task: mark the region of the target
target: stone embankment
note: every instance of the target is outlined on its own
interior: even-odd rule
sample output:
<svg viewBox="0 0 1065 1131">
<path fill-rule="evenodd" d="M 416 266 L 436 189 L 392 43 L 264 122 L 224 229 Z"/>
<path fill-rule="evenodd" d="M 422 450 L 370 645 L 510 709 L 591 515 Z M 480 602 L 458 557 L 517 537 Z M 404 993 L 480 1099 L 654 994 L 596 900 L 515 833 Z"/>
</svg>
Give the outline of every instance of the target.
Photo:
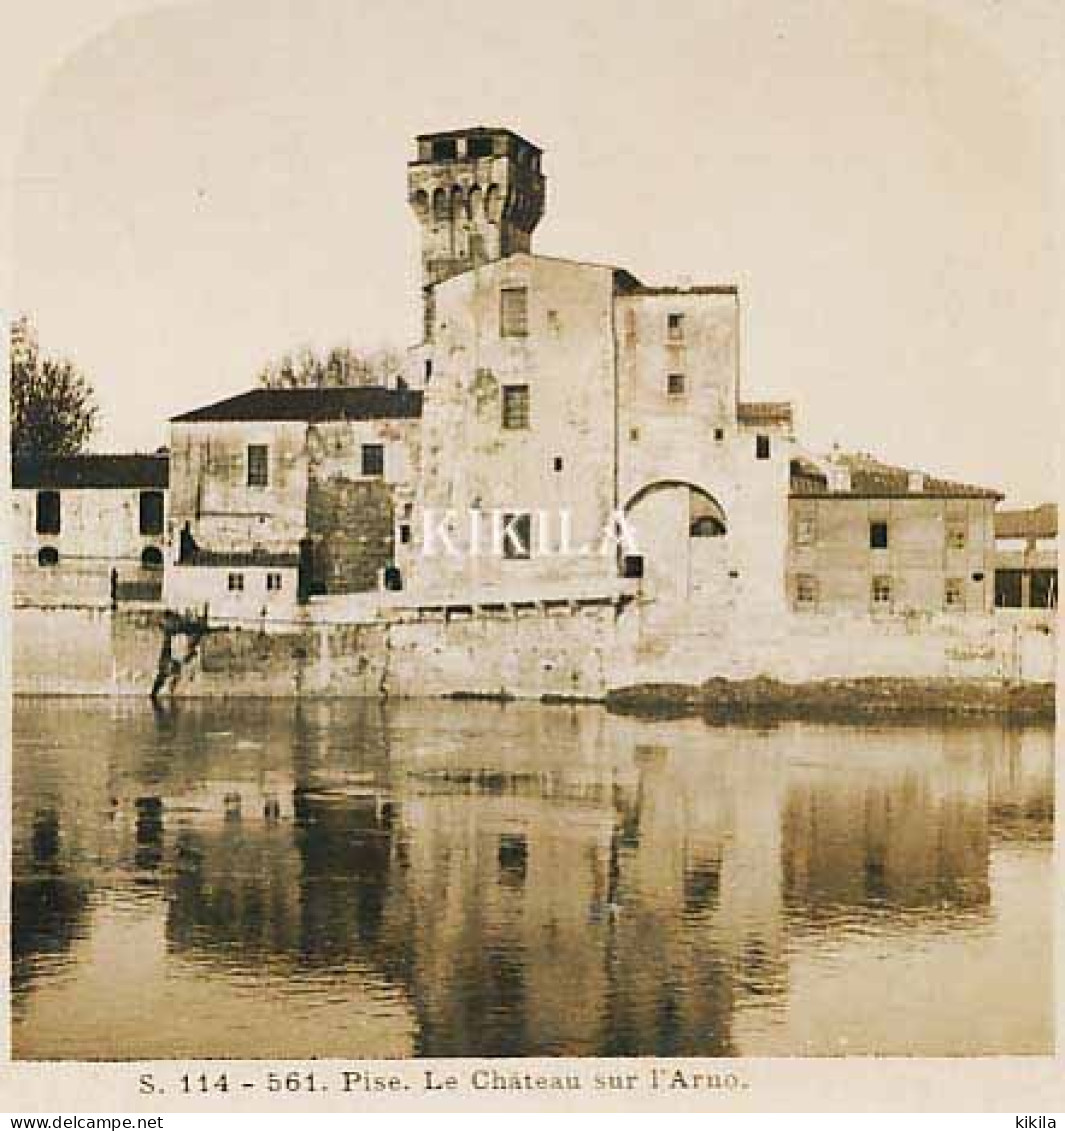
<svg viewBox="0 0 1065 1131">
<path fill-rule="evenodd" d="M 1055 685 L 1051 683 L 1010 684 L 1002 681 L 941 678 L 908 679 L 867 677 L 856 679 L 832 679 L 793 685 L 765 677 L 743 680 L 711 679 L 702 684 L 648 683 L 613 689 L 606 695 L 607 706 L 616 711 L 654 717 L 701 715 L 711 720 L 733 721 L 739 718 L 853 719 L 865 717 L 904 716 L 912 718 L 957 718 L 996 715 L 1025 720 L 1053 720 L 1055 712 Z"/>
</svg>

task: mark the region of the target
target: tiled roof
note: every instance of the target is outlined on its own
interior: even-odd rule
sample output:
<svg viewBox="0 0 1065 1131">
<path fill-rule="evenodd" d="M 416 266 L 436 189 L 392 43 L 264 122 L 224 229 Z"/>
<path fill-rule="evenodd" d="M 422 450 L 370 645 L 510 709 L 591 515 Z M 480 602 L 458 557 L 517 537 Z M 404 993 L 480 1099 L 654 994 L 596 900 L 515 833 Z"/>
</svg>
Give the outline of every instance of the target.
<svg viewBox="0 0 1065 1131">
<path fill-rule="evenodd" d="M 783 424 L 792 427 L 793 421 L 793 405 L 789 402 L 740 402 L 737 407 L 739 423 L 743 425 L 770 425 Z"/>
<path fill-rule="evenodd" d="M 121 489 L 167 488 L 169 460 L 166 454 L 98 454 L 94 453 L 34 460 L 17 460 L 12 465 L 12 486 L 17 489 L 81 489 L 104 488 Z"/>
<path fill-rule="evenodd" d="M 995 518 L 995 535 L 999 538 L 1057 538 L 1057 505 L 1050 503 L 1030 508 L 997 511 Z"/>
<path fill-rule="evenodd" d="M 661 286 L 645 284 L 628 271 L 621 268 L 615 268 L 615 290 L 622 295 L 661 296 L 714 295 L 738 295 L 738 285 L 730 283 L 710 284 L 696 284 L 688 286 L 667 285 Z"/>
<path fill-rule="evenodd" d="M 247 551 L 216 551 L 197 549 L 189 562 L 181 563 L 198 567 L 219 567 L 242 568 L 254 567 L 297 568 L 299 563 L 299 552 L 257 550 Z"/>
<path fill-rule="evenodd" d="M 848 491 L 830 491 L 824 471 L 809 461 L 796 460 L 791 463 L 791 495 L 824 495 L 835 497 L 909 497 L 1002 499 L 1002 493 L 994 489 L 938 478 L 913 470 L 884 463 L 866 454 L 835 453 L 831 461 L 849 471 L 850 486 Z M 915 475 L 922 475 L 922 485 L 919 491 L 911 489 L 911 477 Z"/>
<path fill-rule="evenodd" d="M 172 418 L 175 423 L 222 421 L 309 421 L 393 419 L 419 418 L 422 413 L 422 392 L 414 390 L 399 390 L 376 386 L 280 389 L 260 387 Z"/>
</svg>

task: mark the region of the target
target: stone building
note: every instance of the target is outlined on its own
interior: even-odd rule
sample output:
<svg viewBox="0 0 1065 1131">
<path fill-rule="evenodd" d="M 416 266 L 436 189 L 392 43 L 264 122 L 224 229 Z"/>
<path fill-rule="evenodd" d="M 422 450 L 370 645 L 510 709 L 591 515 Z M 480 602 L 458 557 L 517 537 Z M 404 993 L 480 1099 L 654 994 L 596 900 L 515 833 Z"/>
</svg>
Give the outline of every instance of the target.
<svg viewBox="0 0 1065 1131">
<path fill-rule="evenodd" d="M 837 453 L 822 462 L 799 456 L 791 465 L 787 589 L 790 608 L 798 612 L 842 612 L 884 614 L 915 612 L 986 613 L 993 608 L 995 555 L 994 508 L 1002 496 L 994 490 L 946 480 L 880 462 L 870 456 Z"/>
<path fill-rule="evenodd" d="M 77 603 L 105 604 L 121 596 L 152 599 L 160 596 L 164 558 L 169 460 L 166 454 L 90 454 L 15 462 L 12 469 L 10 541 L 16 602 L 55 604 Z"/>
<path fill-rule="evenodd" d="M 1053 504 L 1044 504 L 1033 508 L 1004 510 L 995 515 L 996 556 L 995 561 L 995 603 L 997 607 L 1014 608 L 1055 608 L 1058 602 L 1057 525 L 1057 507 Z"/>
<path fill-rule="evenodd" d="M 782 608 L 791 430 L 790 406 L 743 406 L 739 394 L 738 294 L 731 284 L 671 288 L 647 286 L 622 268 L 532 254 L 530 237 L 543 211 L 544 189 L 540 150 L 508 131 L 479 128 L 421 136 L 409 176 L 410 201 L 421 228 L 426 322 L 417 375 L 424 385 L 423 461 L 415 532 L 448 515 L 446 530 L 460 551 L 429 553 L 416 541 L 405 564 L 412 590 L 505 596 L 526 592 L 621 592 L 624 574 L 641 577 L 643 593 L 664 608 L 697 600 Z M 492 547 L 490 531 L 502 527 L 517 535 Z M 484 536 L 484 548 L 470 554 L 473 527 Z"/>
<path fill-rule="evenodd" d="M 356 387 L 319 389 L 255 389 L 181 415 L 171 421 L 173 476 L 171 498 L 172 565 L 167 572 L 167 600 L 176 607 L 201 609 L 206 604 L 213 614 L 236 616 L 282 615 L 306 598 L 379 590 L 394 556 L 394 530 L 412 498 L 419 459 L 420 391 Z"/>
</svg>

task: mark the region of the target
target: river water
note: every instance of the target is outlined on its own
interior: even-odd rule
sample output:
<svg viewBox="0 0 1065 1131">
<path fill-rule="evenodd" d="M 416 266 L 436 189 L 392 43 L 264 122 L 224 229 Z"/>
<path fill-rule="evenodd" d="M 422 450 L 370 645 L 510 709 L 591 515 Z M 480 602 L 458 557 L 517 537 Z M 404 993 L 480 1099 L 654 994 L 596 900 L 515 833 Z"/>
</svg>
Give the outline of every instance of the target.
<svg viewBox="0 0 1065 1131">
<path fill-rule="evenodd" d="M 598 707 L 439 702 L 197 703 L 156 712 L 138 701 L 19 699 L 15 702 L 13 771 L 12 1042 L 16 1059 L 278 1058 L 527 1055 L 963 1055 L 1051 1053 L 1053 1044 L 1052 909 L 1053 731 L 991 724 L 721 727 L 694 720 L 648 721 L 612 715 Z"/>
</svg>

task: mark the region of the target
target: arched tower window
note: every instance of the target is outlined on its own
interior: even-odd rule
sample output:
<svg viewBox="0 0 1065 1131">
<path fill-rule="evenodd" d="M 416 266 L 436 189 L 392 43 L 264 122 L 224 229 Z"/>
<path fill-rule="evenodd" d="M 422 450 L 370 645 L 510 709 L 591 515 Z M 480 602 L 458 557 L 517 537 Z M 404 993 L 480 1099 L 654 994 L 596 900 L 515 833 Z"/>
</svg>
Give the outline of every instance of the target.
<svg viewBox="0 0 1065 1131">
<path fill-rule="evenodd" d="M 445 221 L 450 218 L 449 197 L 447 192 L 442 188 L 438 188 L 434 191 L 432 200 L 433 204 L 433 218 L 437 221 Z"/>
</svg>

